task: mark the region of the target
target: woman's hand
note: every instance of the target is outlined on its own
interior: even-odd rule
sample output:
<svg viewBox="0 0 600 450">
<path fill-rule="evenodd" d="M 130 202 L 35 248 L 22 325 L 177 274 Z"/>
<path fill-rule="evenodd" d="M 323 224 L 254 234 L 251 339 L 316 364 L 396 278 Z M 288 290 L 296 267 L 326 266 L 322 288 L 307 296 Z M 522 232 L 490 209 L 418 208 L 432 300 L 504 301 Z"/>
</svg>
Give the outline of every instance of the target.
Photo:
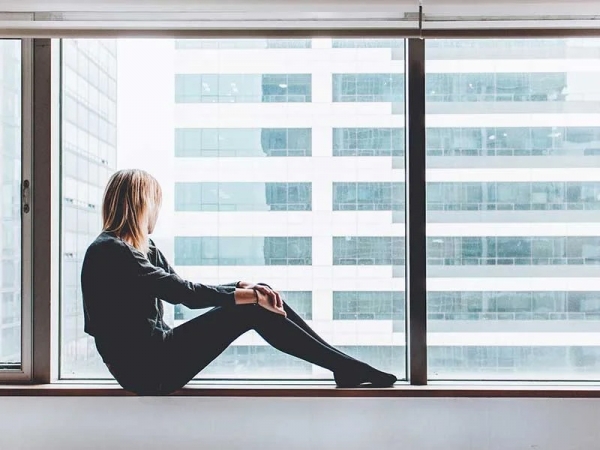
<svg viewBox="0 0 600 450">
<path fill-rule="evenodd" d="M 252 288 L 263 294 L 268 296 L 275 306 L 279 308 L 283 308 L 283 301 L 279 292 L 275 291 L 268 286 L 264 285 L 260 285 L 256 284 Z"/>
<path fill-rule="evenodd" d="M 265 287 L 263 286 L 256 286 L 255 291 L 258 297 L 258 305 L 274 313 L 287 317 L 287 314 L 283 308 L 283 304 L 279 305 L 276 300 L 273 299 L 270 294 L 264 292 L 258 289 L 260 287 Z"/>
<path fill-rule="evenodd" d="M 253 289 L 258 290 L 258 292 L 262 293 L 270 297 L 276 306 L 283 308 L 283 301 L 281 297 L 280 293 L 274 290 L 268 286 L 263 284 L 258 284 L 242 281 L 238 282 L 238 287 L 246 289 Z"/>
</svg>

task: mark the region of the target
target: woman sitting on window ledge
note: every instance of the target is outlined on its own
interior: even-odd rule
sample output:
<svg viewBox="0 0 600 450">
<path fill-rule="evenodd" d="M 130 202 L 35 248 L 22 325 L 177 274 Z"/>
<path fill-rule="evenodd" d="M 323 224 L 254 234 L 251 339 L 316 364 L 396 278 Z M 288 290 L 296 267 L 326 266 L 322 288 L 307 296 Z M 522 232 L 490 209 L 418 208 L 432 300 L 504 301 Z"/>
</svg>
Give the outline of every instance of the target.
<svg viewBox="0 0 600 450">
<path fill-rule="evenodd" d="M 85 331 L 95 338 L 97 348 L 108 368 L 123 388 L 141 395 L 158 395 L 170 393 L 184 386 L 220 354 L 237 338 L 249 330 L 254 330 L 276 349 L 332 371 L 337 387 L 390 387 L 398 380 L 394 375 L 382 372 L 337 350 L 322 339 L 282 299 L 279 293 L 266 285 L 240 281 L 228 285 L 212 286 L 186 281 L 178 276 L 148 236 L 153 232 L 161 204 L 161 187 L 152 176 L 142 170 L 123 170 L 114 174 L 109 181 L 104 194 L 103 207 L 103 231 L 87 250 L 83 264 L 81 279 L 85 317 Z M 162 300 L 196 309 L 214 307 L 208 312 L 172 329 L 163 321 Z"/>
</svg>

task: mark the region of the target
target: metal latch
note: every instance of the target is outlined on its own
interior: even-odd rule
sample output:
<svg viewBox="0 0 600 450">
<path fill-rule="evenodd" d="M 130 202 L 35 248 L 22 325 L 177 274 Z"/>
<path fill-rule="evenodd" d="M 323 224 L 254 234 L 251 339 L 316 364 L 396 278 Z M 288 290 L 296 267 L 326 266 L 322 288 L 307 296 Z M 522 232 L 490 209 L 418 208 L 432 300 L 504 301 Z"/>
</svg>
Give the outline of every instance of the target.
<svg viewBox="0 0 600 450">
<path fill-rule="evenodd" d="M 22 202 L 23 212 L 26 214 L 30 212 L 30 181 L 28 180 L 24 180 L 22 184 Z"/>
</svg>

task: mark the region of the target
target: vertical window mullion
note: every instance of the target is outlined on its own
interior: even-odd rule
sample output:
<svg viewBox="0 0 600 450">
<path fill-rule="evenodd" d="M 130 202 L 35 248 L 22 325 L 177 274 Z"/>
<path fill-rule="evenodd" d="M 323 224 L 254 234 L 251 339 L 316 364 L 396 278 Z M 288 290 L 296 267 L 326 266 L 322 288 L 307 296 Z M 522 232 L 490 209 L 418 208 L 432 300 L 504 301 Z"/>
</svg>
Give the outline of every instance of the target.
<svg viewBox="0 0 600 450">
<path fill-rule="evenodd" d="M 20 207 L 21 211 L 21 325 L 21 367 L 25 379 L 31 379 L 33 375 L 33 317 L 32 313 L 33 285 L 32 263 L 33 259 L 33 243 L 31 201 L 31 184 L 33 168 L 33 39 L 23 39 L 21 43 L 22 71 L 22 107 L 21 111 L 22 123 L 22 146 L 21 187 L 22 198 Z"/>
<path fill-rule="evenodd" d="M 53 274 L 52 250 L 56 244 L 56 228 L 52 223 L 52 167 L 53 163 L 52 128 L 53 101 L 52 44 L 51 39 L 33 39 L 33 113 L 32 184 L 32 242 L 35 255 L 32 261 L 32 318 L 35 326 L 32 332 L 33 381 L 40 383 L 49 383 L 51 379 L 52 339 L 51 331 Z"/>
<path fill-rule="evenodd" d="M 427 340 L 426 275 L 426 182 L 425 172 L 426 158 L 425 133 L 425 41 L 421 39 L 407 39 L 406 44 L 405 120 L 406 134 L 405 168 L 406 172 L 406 274 L 407 323 L 406 321 L 408 379 L 412 385 L 427 385 Z"/>
</svg>

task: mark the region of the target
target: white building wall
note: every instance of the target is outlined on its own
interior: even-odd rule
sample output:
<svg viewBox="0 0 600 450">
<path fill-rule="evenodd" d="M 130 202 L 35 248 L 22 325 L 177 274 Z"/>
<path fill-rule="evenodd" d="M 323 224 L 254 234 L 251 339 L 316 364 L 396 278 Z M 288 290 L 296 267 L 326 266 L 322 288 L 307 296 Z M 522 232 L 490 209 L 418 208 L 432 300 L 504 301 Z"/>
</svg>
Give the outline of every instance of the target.
<svg viewBox="0 0 600 450">
<path fill-rule="evenodd" d="M 170 166 L 176 181 L 219 181 L 312 182 L 314 210 L 306 212 L 175 212 L 169 221 L 171 235 L 179 236 L 311 236 L 313 240 L 313 265 L 309 267 L 180 267 L 181 275 L 211 283 L 231 281 L 241 277 L 268 282 L 282 290 L 313 290 L 313 326 L 336 345 L 404 345 L 404 333 L 393 330 L 392 321 L 332 321 L 333 292 L 337 290 L 404 290 L 404 279 L 393 277 L 391 266 L 332 266 L 332 236 L 404 236 L 404 224 L 393 223 L 391 211 L 332 211 L 332 182 L 404 181 L 404 169 L 392 168 L 391 158 L 354 157 L 332 157 L 332 127 L 403 127 L 404 116 L 392 113 L 391 103 L 332 103 L 332 75 L 340 73 L 403 73 L 404 61 L 392 60 L 390 49 L 333 49 L 329 39 L 314 39 L 312 49 L 250 50 L 178 50 L 174 56 L 175 73 L 220 74 L 312 73 L 312 103 L 265 104 L 255 103 L 177 104 L 173 108 L 174 127 L 223 128 L 256 128 L 283 127 L 312 128 L 312 158 L 177 158 Z M 600 61 L 589 59 L 532 59 L 490 59 L 464 60 L 428 60 L 427 73 L 542 72 L 570 72 L 581 81 L 576 90 L 585 93 L 594 74 L 600 71 Z M 515 113 L 453 114 L 430 114 L 427 118 L 427 127 L 506 127 L 597 126 L 600 116 L 597 112 L 565 114 L 548 113 L 542 108 L 532 113 L 518 113 L 521 104 L 515 105 Z M 490 157 L 490 167 L 476 169 L 455 167 L 427 169 L 428 182 L 553 181 L 600 181 L 600 172 L 595 168 L 497 168 Z M 428 236 L 597 236 L 600 214 L 595 222 L 433 223 L 427 226 Z M 429 279 L 429 289 L 435 291 L 501 291 L 600 290 L 599 279 L 561 277 L 561 266 L 555 266 L 556 277 L 511 278 L 433 277 Z M 498 346 L 541 345 L 599 345 L 599 333 L 454 332 L 431 332 L 428 338 L 431 345 L 485 345 Z M 237 341 L 241 345 L 261 343 L 256 336 L 248 335 Z M 569 100 L 583 100 L 573 92 Z"/>
</svg>

